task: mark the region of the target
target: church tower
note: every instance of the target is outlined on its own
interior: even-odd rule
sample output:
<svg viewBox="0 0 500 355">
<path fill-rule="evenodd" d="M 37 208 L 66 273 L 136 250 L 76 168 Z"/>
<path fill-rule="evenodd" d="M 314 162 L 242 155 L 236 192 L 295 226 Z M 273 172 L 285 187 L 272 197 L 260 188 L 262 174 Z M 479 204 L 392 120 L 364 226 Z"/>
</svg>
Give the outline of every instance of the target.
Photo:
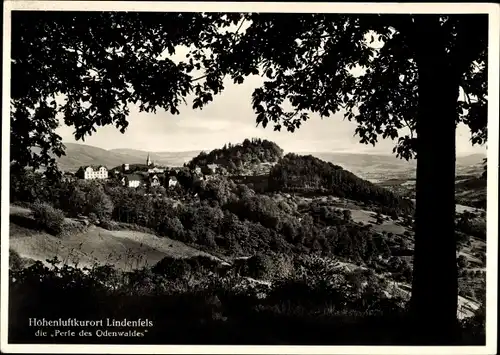
<svg viewBox="0 0 500 355">
<path fill-rule="evenodd" d="M 151 166 L 152 164 L 149 153 L 148 152 L 147 161 L 147 166 Z"/>
</svg>

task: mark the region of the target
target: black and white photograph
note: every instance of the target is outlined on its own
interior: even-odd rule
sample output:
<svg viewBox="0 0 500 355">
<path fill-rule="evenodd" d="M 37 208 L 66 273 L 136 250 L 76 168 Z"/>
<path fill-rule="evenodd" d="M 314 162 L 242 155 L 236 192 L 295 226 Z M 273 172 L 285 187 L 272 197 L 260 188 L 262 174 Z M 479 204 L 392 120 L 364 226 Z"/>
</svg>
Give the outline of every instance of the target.
<svg viewBox="0 0 500 355">
<path fill-rule="evenodd" d="M 65 1 L 5 1 L 4 6 L 3 49 L 1 275 L 1 350 L 46 352 L 223 353 L 307 353 L 392 354 L 401 353 L 492 354 L 497 352 L 499 8 L 496 4 L 341 3 Z"/>
</svg>

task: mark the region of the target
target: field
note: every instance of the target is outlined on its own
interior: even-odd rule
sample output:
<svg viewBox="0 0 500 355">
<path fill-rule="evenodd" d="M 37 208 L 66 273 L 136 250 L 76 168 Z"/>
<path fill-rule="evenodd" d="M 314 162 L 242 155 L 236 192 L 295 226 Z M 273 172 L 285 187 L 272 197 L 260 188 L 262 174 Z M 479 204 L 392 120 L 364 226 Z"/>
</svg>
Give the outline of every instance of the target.
<svg viewBox="0 0 500 355">
<path fill-rule="evenodd" d="M 27 228 L 11 222 L 10 227 L 10 248 L 18 252 L 21 257 L 34 260 L 39 260 L 43 262 L 56 256 L 61 260 L 71 265 L 85 266 L 90 267 L 95 263 L 100 264 L 113 264 L 117 269 L 128 270 L 154 265 L 166 256 L 183 258 L 201 255 L 212 257 L 218 260 L 221 259 L 187 245 L 181 242 L 164 237 L 160 238 L 152 234 L 129 230 L 111 231 L 92 225 L 88 226 L 81 231 L 72 232 L 61 237 L 57 237 L 44 232 Z M 11 206 L 11 216 L 22 216 L 29 219 L 30 210 L 17 206 Z M 69 225 L 79 223 L 67 218 L 65 222 Z"/>
</svg>

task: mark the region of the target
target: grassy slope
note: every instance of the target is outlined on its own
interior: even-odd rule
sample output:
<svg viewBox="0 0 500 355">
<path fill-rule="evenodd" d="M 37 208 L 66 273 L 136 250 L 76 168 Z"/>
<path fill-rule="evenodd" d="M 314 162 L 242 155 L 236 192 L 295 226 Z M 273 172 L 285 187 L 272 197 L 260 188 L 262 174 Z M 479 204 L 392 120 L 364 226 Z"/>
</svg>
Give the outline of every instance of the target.
<svg viewBox="0 0 500 355">
<path fill-rule="evenodd" d="M 11 221 L 10 226 L 10 247 L 19 253 L 21 257 L 44 261 L 56 256 L 72 265 L 77 263 L 82 266 L 90 266 L 95 262 L 101 264 L 110 263 L 121 269 L 130 269 L 154 264 L 166 256 L 187 257 L 198 255 L 211 255 L 178 241 L 167 238 L 160 238 L 151 234 L 133 231 L 109 231 L 99 227 L 91 226 L 85 231 L 71 233 L 61 237 L 56 237 L 46 233 L 28 228 Z M 29 216 L 29 210 L 15 206 L 11 206 L 11 216 Z M 67 219 L 66 223 L 71 223 L 71 219 Z"/>
<path fill-rule="evenodd" d="M 63 237 L 57 237 L 38 231 L 21 226 L 11 221 L 10 226 L 10 247 L 19 253 L 21 257 L 44 261 L 55 256 L 71 265 L 90 266 L 94 263 L 102 264 L 110 263 L 123 270 L 129 270 L 147 265 L 153 265 L 165 256 L 188 257 L 197 255 L 214 256 L 186 245 L 184 243 L 166 238 L 160 238 L 151 234 L 132 231 L 109 231 L 92 225 L 85 231 L 70 234 Z M 471 264 L 471 269 L 485 270 L 476 264 L 479 260 L 473 256 L 474 250 L 485 248 L 485 242 L 473 238 L 472 248 L 465 248 L 458 253 L 466 256 Z M 380 225 L 373 224 L 373 228 L 380 232 L 385 231 L 400 235 L 408 229 L 399 225 L 385 216 L 386 220 Z M 375 212 L 354 208 L 349 208 L 352 212 L 352 217 L 355 222 L 371 223 L 375 222 Z M 459 305 L 463 307 L 459 317 L 472 316 L 473 310 L 479 307 L 478 303 L 463 297 L 459 297 Z M 10 212 L 11 216 L 18 216 L 29 217 L 30 210 L 20 207 L 11 205 Z M 401 283 L 394 283 L 399 291 L 409 290 L 411 286 Z M 360 267 L 350 263 L 339 263 L 339 266 L 352 270 Z M 71 219 L 67 219 L 66 223 L 74 223 Z"/>
</svg>

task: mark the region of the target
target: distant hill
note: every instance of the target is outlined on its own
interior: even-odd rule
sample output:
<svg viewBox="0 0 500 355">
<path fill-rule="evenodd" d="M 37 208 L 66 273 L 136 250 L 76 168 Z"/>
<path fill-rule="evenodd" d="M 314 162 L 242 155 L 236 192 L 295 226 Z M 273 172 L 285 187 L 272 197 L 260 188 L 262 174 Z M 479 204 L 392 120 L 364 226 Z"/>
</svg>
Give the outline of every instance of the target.
<svg viewBox="0 0 500 355">
<path fill-rule="evenodd" d="M 416 160 L 407 161 L 403 159 L 399 159 L 394 155 L 369 154 L 316 152 L 314 153 L 301 152 L 300 155 L 312 155 L 322 160 L 341 166 L 359 176 L 374 182 L 394 178 L 415 178 L 416 168 Z M 472 174 L 480 174 L 482 171 L 482 162 L 486 155 L 480 154 L 472 154 L 470 155 L 457 157 L 456 161 L 457 167 L 457 175 Z"/>
<path fill-rule="evenodd" d="M 390 155 L 377 155 L 358 153 L 347 153 L 323 152 L 305 153 L 301 152 L 298 154 L 305 155 L 310 154 L 324 161 L 331 162 L 344 168 L 365 179 L 372 181 L 380 180 L 381 176 L 385 179 L 407 177 L 415 177 L 416 161 L 407 162 Z M 88 145 L 71 143 L 64 143 L 66 147 L 66 156 L 59 158 L 59 165 L 62 170 L 69 171 L 76 171 L 81 165 L 96 164 L 101 164 L 111 168 L 125 163 L 134 164 L 145 163 L 148 151 L 124 148 L 107 150 Z M 171 152 L 150 152 L 151 159 L 160 165 L 171 166 L 180 166 L 188 162 L 199 154 L 198 149 L 193 151 Z M 485 156 L 481 154 L 474 154 L 457 158 L 457 174 L 482 173 L 481 161 Z"/>
<path fill-rule="evenodd" d="M 125 163 L 136 164 L 145 163 L 147 158 L 148 152 L 139 150 L 129 149 L 117 149 L 107 150 L 88 145 L 69 143 L 64 143 L 66 147 L 66 155 L 62 157 L 57 161 L 60 169 L 66 171 L 76 171 L 80 166 L 93 164 L 100 165 L 104 165 L 110 168 L 118 166 Z M 188 151 L 184 152 L 151 152 L 150 157 L 156 164 L 168 166 L 181 166 L 199 153 L 199 151 Z"/>
<path fill-rule="evenodd" d="M 120 154 L 114 153 L 107 150 L 87 145 L 69 143 L 65 143 L 66 149 L 66 155 L 60 158 L 58 161 L 59 168 L 64 171 L 76 171 L 80 166 L 93 164 L 97 165 L 114 166 L 124 164 L 124 156 Z"/>
<path fill-rule="evenodd" d="M 193 151 L 169 152 L 149 152 L 151 158 L 156 164 L 168 166 L 181 166 L 187 162 L 195 156 L 201 152 L 198 150 L 191 150 Z M 120 149 L 111 149 L 110 152 L 121 154 L 127 156 L 130 161 L 139 162 L 144 163 L 146 159 L 148 152 L 146 151 L 131 149 L 126 149 L 122 148 Z"/>
</svg>

